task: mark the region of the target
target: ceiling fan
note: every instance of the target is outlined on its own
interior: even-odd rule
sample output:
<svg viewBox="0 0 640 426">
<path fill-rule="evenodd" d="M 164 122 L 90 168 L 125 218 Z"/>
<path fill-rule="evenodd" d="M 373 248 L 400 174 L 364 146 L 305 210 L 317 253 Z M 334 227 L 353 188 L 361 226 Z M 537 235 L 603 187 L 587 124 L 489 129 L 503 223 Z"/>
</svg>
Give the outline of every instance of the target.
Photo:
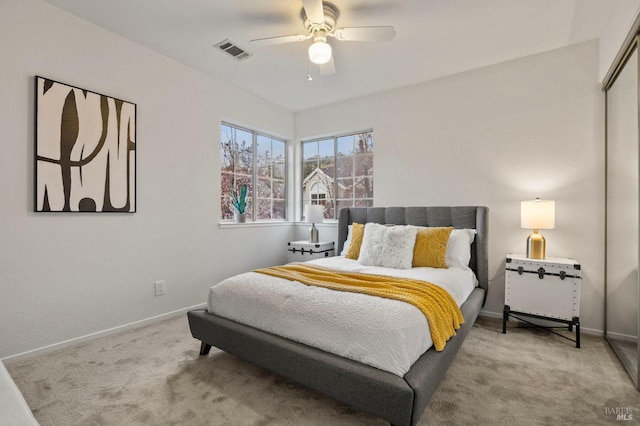
<svg viewBox="0 0 640 426">
<path fill-rule="evenodd" d="M 395 29 L 391 26 L 336 27 L 339 11 L 333 4 L 319 0 L 302 0 L 303 9 L 300 14 L 308 34 L 291 35 L 270 37 L 250 40 L 252 45 L 270 45 L 301 41 L 313 39 L 313 43 L 309 47 L 308 52 L 310 61 L 320 66 L 320 74 L 329 75 L 335 73 L 335 64 L 333 60 L 332 49 L 327 42 L 328 36 L 340 41 L 368 41 L 372 42 L 391 41 L 395 36 Z"/>
</svg>

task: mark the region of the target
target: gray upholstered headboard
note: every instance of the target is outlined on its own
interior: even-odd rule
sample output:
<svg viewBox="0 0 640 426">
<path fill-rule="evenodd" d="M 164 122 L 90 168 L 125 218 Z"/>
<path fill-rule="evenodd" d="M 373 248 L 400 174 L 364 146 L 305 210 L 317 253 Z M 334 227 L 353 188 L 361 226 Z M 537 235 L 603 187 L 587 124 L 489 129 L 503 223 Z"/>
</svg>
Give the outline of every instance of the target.
<svg viewBox="0 0 640 426">
<path fill-rule="evenodd" d="M 481 287 L 488 292 L 488 208 L 479 206 L 462 206 L 458 207 L 371 207 L 367 208 L 359 207 L 344 208 L 339 211 L 338 244 L 337 253 L 341 252 L 348 233 L 348 226 L 354 222 L 364 224 L 370 222 L 385 224 L 425 226 L 434 227 L 452 226 L 459 229 L 465 228 L 470 229 L 476 229 L 477 233 L 475 240 L 471 248 L 471 255 L 470 267 L 475 273 Z"/>
</svg>

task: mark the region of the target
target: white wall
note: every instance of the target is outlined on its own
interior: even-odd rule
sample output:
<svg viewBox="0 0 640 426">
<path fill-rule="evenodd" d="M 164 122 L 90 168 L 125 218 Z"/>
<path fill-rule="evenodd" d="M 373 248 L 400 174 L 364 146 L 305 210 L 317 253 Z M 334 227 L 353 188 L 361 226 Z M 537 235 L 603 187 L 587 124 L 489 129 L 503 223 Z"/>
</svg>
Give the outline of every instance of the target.
<svg viewBox="0 0 640 426">
<path fill-rule="evenodd" d="M 292 226 L 219 228 L 219 127 L 221 119 L 241 123 L 289 139 L 293 139 L 293 113 L 211 78 L 37 0 L 1 0 L 0 5 L 0 128 L 2 132 L 2 154 L 0 158 L 1 203 L 0 212 L 0 358 L 206 302 L 207 288 L 218 279 L 252 268 L 286 261 L 286 243 L 292 235 Z M 34 75 L 38 75 L 137 103 L 137 214 L 33 214 L 34 162 Z M 166 280 L 166 296 L 155 297 L 153 288 L 155 280 Z"/>
<path fill-rule="evenodd" d="M 524 253 L 528 230 L 520 229 L 520 201 L 538 197 L 556 200 L 556 229 L 542 232 L 547 239 L 547 257 L 573 257 L 583 265 L 581 321 L 583 327 L 601 331 L 603 327 L 604 122 L 603 97 L 598 84 L 598 42 L 592 41 L 416 85 L 320 108 L 297 113 L 295 133 L 298 140 L 334 132 L 338 133 L 355 129 L 374 128 L 375 166 L 374 202 L 375 206 L 438 205 L 487 205 L 490 209 L 490 292 L 484 312 L 501 315 L 504 299 L 504 259 L 507 253 Z M 322 240 L 330 235 L 329 229 L 320 229 Z"/>
</svg>

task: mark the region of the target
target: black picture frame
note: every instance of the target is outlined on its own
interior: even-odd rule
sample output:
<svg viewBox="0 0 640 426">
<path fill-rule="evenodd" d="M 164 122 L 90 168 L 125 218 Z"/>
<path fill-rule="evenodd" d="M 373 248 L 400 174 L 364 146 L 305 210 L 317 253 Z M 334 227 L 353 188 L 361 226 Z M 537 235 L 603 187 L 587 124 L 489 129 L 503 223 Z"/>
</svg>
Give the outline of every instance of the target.
<svg viewBox="0 0 640 426">
<path fill-rule="evenodd" d="M 42 77 L 35 76 L 35 169 L 34 212 L 69 212 L 136 213 L 136 170 L 137 152 L 136 124 L 137 104 Z"/>
</svg>

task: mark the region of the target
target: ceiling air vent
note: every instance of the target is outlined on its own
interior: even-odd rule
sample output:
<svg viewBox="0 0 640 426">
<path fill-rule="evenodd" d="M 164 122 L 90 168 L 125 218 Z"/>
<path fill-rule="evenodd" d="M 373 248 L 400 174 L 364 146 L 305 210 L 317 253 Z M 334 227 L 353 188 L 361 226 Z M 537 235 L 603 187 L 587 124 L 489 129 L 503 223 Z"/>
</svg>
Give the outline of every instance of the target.
<svg viewBox="0 0 640 426">
<path fill-rule="evenodd" d="M 242 49 L 227 39 L 221 41 L 213 46 L 225 52 L 240 61 L 248 58 L 252 55 L 250 53 Z"/>
</svg>

